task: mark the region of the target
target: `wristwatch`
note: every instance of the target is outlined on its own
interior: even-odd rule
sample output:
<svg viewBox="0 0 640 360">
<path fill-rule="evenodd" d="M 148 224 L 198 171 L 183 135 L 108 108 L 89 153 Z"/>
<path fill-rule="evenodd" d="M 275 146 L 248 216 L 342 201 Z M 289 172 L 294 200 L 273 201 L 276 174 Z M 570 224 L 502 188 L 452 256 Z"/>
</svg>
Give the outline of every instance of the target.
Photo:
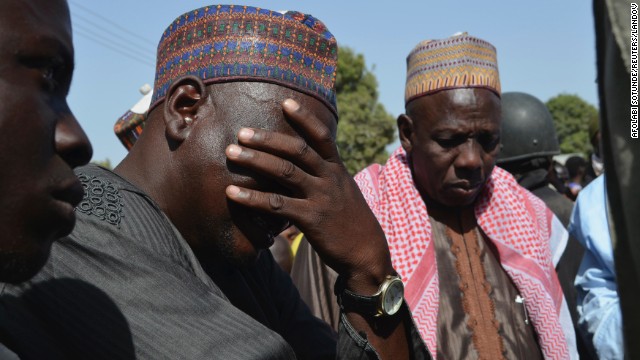
<svg viewBox="0 0 640 360">
<path fill-rule="evenodd" d="M 357 294 L 345 288 L 340 276 L 336 282 L 335 291 L 338 299 L 338 303 L 343 311 L 348 312 L 353 311 L 365 315 L 370 315 L 376 317 L 387 316 L 391 316 L 397 313 L 400 309 L 404 299 L 404 286 L 400 277 L 396 276 L 388 275 L 380 286 L 377 292 L 371 296 L 366 296 Z"/>
</svg>

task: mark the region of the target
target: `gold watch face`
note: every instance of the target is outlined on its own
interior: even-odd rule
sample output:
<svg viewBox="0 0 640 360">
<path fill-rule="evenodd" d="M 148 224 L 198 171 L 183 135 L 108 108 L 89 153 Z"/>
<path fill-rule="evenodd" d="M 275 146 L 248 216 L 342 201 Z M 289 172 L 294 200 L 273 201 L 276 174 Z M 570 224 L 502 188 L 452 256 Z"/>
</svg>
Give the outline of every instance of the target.
<svg viewBox="0 0 640 360">
<path fill-rule="evenodd" d="M 394 278 L 390 283 L 383 293 L 382 304 L 381 303 L 383 312 L 387 315 L 394 315 L 399 311 L 401 306 L 403 302 L 404 292 L 404 287 L 402 281 L 398 278 Z"/>
</svg>

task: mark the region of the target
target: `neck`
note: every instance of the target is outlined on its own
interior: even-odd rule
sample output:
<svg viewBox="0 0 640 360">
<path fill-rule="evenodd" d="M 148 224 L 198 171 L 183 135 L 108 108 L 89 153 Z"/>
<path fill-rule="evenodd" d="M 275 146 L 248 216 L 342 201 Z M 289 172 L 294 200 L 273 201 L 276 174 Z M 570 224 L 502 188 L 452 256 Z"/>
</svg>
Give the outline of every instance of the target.
<svg viewBox="0 0 640 360">
<path fill-rule="evenodd" d="M 427 208 L 429 215 L 435 214 L 437 217 L 437 214 L 449 215 L 454 214 L 461 214 L 462 212 L 473 211 L 474 209 L 474 203 L 464 206 L 448 206 L 431 199 L 427 196 L 423 196 L 423 199 Z"/>
<path fill-rule="evenodd" d="M 183 216 L 189 212 L 183 211 L 185 200 L 180 196 L 181 192 L 176 190 L 182 187 L 181 179 L 173 174 L 180 174 L 179 170 L 173 168 L 173 162 L 168 150 L 163 144 L 149 143 L 149 139 L 142 136 L 121 163 L 115 167 L 114 172 L 121 176 L 141 190 L 153 200 L 167 216 L 172 223 L 176 227 L 187 242 L 193 247 L 192 241 L 197 238 L 193 236 L 193 216 Z M 145 134 L 150 136 L 153 140 L 154 134 Z M 147 132 L 153 129 L 145 128 Z"/>
<path fill-rule="evenodd" d="M 471 229 L 468 227 L 476 224 L 474 207 L 472 205 L 464 207 L 454 207 L 432 206 L 427 205 L 427 208 L 429 217 L 440 223 L 445 225 L 450 228 L 463 233 Z"/>
<path fill-rule="evenodd" d="M 145 151 L 141 151 L 140 147 L 136 146 L 131 151 L 123 160 L 122 162 L 115 167 L 113 171 L 134 185 L 148 195 L 160 206 L 162 210 L 166 212 L 167 208 L 167 201 L 164 196 L 169 193 L 163 190 L 163 184 L 169 183 L 164 177 L 165 172 L 160 169 L 156 168 L 156 164 L 161 164 L 165 162 L 161 161 L 147 161 Z"/>
</svg>

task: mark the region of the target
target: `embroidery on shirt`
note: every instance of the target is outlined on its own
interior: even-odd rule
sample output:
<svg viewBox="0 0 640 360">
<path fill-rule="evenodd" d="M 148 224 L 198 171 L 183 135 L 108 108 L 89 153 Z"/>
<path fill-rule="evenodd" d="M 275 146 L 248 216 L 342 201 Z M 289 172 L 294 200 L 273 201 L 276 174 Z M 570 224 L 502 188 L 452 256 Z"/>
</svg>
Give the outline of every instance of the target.
<svg viewBox="0 0 640 360">
<path fill-rule="evenodd" d="M 460 279 L 459 287 L 462 294 L 462 302 L 463 308 L 468 317 L 467 326 L 472 333 L 472 340 L 478 355 L 478 359 L 504 359 L 505 347 L 499 332 L 499 324 L 495 316 L 495 304 L 490 297 L 491 285 L 487 279 L 482 262 L 482 255 L 478 242 L 482 241 L 477 226 L 471 230 L 459 235 L 447 227 L 447 234 L 451 241 L 451 250 L 456 260 L 455 266 Z"/>
<path fill-rule="evenodd" d="M 88 215 L 92 215 L 119 228 L 120 223 L 123 216 L 122 211 L 123 205 L 122 196 L 114 185 L 109 181 L 100 179 L 95 177 L 80 173 L 78 177 L 82 184 L 85 193 L 82 201 L 76 208 L 76 210 Z"/>
</svg>

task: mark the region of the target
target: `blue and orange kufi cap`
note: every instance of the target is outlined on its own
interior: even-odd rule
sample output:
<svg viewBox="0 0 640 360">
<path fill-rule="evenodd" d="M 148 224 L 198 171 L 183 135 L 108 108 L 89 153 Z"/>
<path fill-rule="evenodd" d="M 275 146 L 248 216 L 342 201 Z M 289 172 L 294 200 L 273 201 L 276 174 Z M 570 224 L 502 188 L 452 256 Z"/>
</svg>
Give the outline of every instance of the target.
<svg viewBox="0 0 640 360">
<path fill-rule="evenodd" d="M 174 20 L 164 32 L 158 46 L 155 80 L 148 111 L 142 113 L 131 110 L 126 112 L 116 123 L 114 130 L 127 149 L 131 148 L 144 129 L 144 121 L 148 112 L 163 102 L 172 83 L 183 76 L 194 75 L 202 79 L 205 84 L 236 81 L 249 81 L 268 82 L 291 88 L 320 100 L 337 116 L 335 85 L 338 50 L 336 39 L 321 21 L 310 15 L 294 11 L 280 12 L 248 6 L 234 5 L 212 5 L 187 12 Z"/>
<path fill-rule="evenodd" d="M 448 38 L 439 40 L 426 40 L 419 43 L 407 56 L 407 72 L 405 92 L 405 105 L 417 98 L 443 90 L 463 88 L 485 88 L 501 96 L 501 89 L 497 61 L 497 53 L 495 47 L 488 42 L 461 32 Z"/>
</svg>

